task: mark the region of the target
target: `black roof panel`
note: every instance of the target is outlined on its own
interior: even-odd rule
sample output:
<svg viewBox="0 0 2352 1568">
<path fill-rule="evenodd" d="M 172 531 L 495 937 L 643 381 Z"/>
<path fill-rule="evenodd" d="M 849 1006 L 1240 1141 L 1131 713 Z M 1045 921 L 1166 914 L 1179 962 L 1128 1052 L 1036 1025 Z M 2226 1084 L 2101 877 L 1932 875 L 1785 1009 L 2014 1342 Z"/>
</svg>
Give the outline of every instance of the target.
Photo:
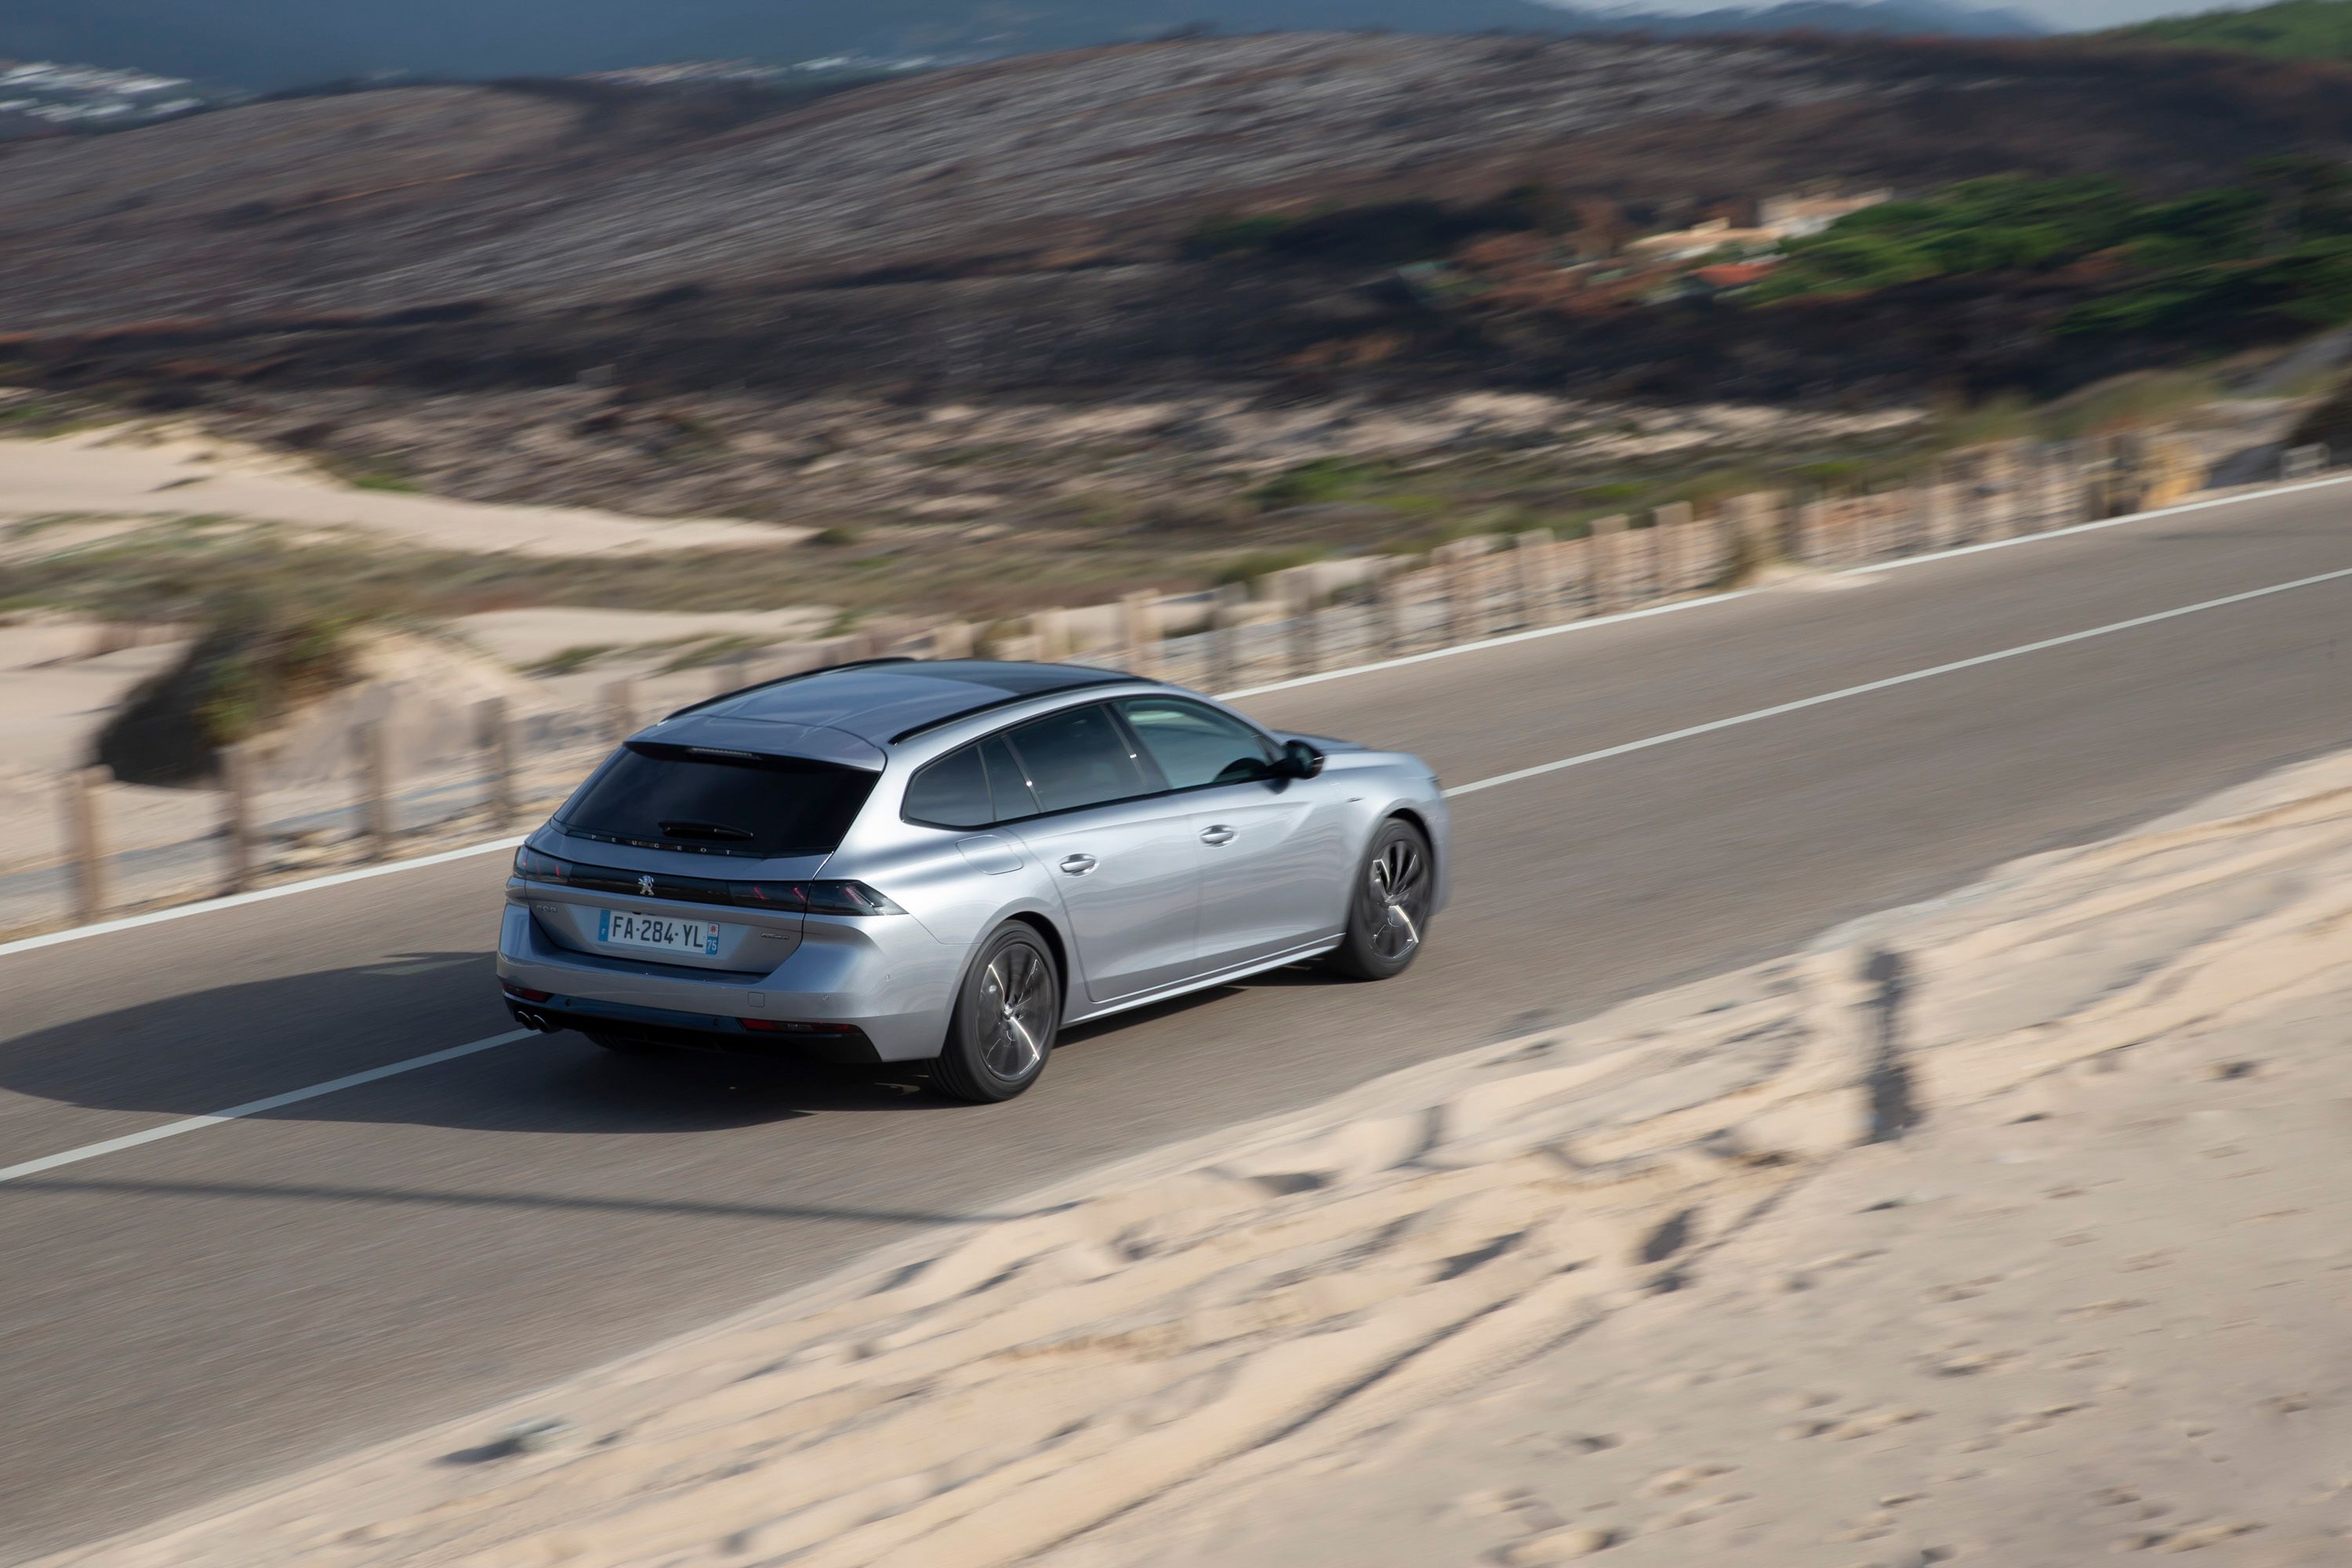
<svg viewBox="0 0 2352 1568">
<path fill-rule="evenodd" d="M 1080 666 L 971 660 L 888 660 L 839 667 L 783 679 L 719 698 L 688 710 L 698 718 L 829 727 L 879 745 L 911 731 L 929 728 L 969 712 L 1035 695 L 1134 680 L 1130 674 Z"/>
</svg>

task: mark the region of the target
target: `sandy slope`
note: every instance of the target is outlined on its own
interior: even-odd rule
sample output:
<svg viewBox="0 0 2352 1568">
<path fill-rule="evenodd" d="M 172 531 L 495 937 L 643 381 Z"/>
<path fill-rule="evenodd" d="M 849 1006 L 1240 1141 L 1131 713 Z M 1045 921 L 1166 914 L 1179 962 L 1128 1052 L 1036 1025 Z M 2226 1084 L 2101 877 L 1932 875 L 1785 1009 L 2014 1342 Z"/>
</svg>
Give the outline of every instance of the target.
<svg viewBox="0 0 2352 1568">
<path fill-rule="evenodd" d="M 217 514 L 352 531 L 436 551 L 566 556 L 790 544 L 807 531 L 754 522 L 703 520 L 657 521 L 587 509 L 505 505 L 347 487 L 296 466 L 215 440 L 130 427 L 108 428 L 44 440 L 0 439 L 0 521 L 68 514 L 113 517 Z"/>
<path fill-rule="evenodd" d="M 153 1535 L 54 1560 L 80 1564 L 982 1564 L 1553 1563 L 1580 1556 L 1654 1564 L 2078 1563 L 2111 1551 L 2205 1552 L 2233 1565 L 2352 1558 L 2346 1335 L 2344 993 L 2352 989 L 2352 757 L 2286 772 L 2126 838 L 2025 862 L 1957 898 L 1869 921 L 1799 955 L 1379 1080 L 1308 1112 L 1160 1152 L 1049 1194 L 958 1238 L 901 1247 L 801 1296 L 457 1429 L 430 1434 Z M 568 1439 L 511 1454 L 488 1441 L 508 1421 L 545 1413 L 574 1422 Z"/>
</svg>

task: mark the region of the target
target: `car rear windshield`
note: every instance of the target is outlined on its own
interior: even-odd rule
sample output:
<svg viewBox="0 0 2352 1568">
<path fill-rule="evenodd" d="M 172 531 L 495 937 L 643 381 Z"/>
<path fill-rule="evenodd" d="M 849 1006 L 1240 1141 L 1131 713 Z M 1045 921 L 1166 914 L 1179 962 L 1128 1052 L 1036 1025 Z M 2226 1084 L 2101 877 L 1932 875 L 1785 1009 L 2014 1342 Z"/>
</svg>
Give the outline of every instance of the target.
<svg viewBox="0 0 2352 1568">
<path fill-rule="evenodd" d="M 622 842 L 708 853 L 757 857 L 826 853 L 837 847 L 873 787 L 877 774 L 821 762 L 632 742 L 581 790 L 558 820 L 568 832 Z"/>
</svg>

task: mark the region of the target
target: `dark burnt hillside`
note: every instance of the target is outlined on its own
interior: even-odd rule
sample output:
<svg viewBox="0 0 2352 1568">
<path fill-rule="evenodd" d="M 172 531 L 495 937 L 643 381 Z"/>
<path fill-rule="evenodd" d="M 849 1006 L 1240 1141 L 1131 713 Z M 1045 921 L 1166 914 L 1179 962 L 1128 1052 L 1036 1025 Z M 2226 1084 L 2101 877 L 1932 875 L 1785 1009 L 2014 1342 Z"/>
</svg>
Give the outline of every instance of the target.
<svg viewBox="0 0 2352 1568">
<path fill-rule="evenodd" d="M 1482 213 L 1515 200 L 1662 226 L 1810 181 L 1920 187 L 1992 172 L 2117 173 L 2154 194 L 2231 181 L 2250 160 L 2292 148 L 2341 157 L 2352 144 L 2352 78 L 2319 67 L 2066 45 L 1782 39 L 1703 43 L 1314 35 L 1174 42 L 1024 58 L 854 91 L 796 108 L 553 84 L 402 89 L 260 104 L 146 132 L 16 148 L 0 161 L 11 198 L 1 209 L 0 350 L 26 377 L 213 401 L 248 384 L 485 385 L 603 379 L 659 386 L 1032 388 L 1127 385 L 1141 380 L 1383 376 L 1570 380 L 1676 394 L 1788 395 L 1949 375 L 2061 377 L 2033 299 L 1957 285 L 1873 302 L 1867 334 L 1826 304 L 1771 312 L 1636 311 L 1601 321 L 1462 321 L 1381 283 L 1399 253 L 1379 232 L 1383 212 Z M 1207 254 L 1198 236 L 1235 214 L 1369 213 L 1363 242 L 1291 258 Z"/>
</svg>

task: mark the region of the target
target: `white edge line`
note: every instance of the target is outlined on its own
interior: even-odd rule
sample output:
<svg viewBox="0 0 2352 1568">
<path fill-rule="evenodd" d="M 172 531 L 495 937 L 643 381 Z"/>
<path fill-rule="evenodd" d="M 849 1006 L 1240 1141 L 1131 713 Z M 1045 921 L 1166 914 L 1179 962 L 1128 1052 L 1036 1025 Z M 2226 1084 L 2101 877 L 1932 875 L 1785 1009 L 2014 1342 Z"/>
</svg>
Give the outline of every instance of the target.
<svg viewBox="0 0 2352 1568">
<path fill-rule="evenodd" d="M 175 1121 L 130 1134 L 0 1168 L 0 1184 L 16 1181 L 58 1168 L 268 1111 L 365 1084 L 501 1047 L 531 1037 L 531 1030 L 518 1029 L 261 1099 L 219 1111 Z"/>
<path fill-rule="evenodd" d="M 314 890 L 434 866 L 518 847 L 524 836 L 516 835 L 394 862 L 370 866 L 244 893 L 240 893 L 0 943 L 0 957 L 84 939 L 241 907 Z"/>
<path fill-rule="evenodd" d="M 2211 610 L 2235 605 L 2322 584 L 2352 578 L 2352 566 L 2130 618 L 1804 698 L 1454 786 L 1443 792 L 1451 798 L 1831 703 Z"/>
<path fill-rule="evenodd" d="M 416 869 L 519 846 L 524 837 L 512 836 L 446 851 L 0 943 L 0 957 L 409 870 Z M 1226 701 L 1282 691 L 1675 612 L 1728 603 L 1752 595 L 1757 591 L 1742 589 L 1705 595 L 1502 636 L 1255 686 L 1218 695 Z M 2352 476 L 2336 476 L 2019 535 L 1844 570 L 1838 575 L 1867 575 L 2011 546 L 2056 539 L 2209 509 L 2262 500 L 2352 482 Z M 1459 790 L 1486 787 L 1486 781 Z"/>
<path fill-rule="evenodd" d="M 1908 556 L 1845 569 L 1838 574 L 1854 576 L 1868 575 L 2043 540 L 2061 538 L 2224 506 L 2268 499 L 2352 482 L 2352 474 L 2267 488 L 2262 490 L 2179 503 L 2164 508 L 1958 546 L 1926 554 Z"/>
</svg>

